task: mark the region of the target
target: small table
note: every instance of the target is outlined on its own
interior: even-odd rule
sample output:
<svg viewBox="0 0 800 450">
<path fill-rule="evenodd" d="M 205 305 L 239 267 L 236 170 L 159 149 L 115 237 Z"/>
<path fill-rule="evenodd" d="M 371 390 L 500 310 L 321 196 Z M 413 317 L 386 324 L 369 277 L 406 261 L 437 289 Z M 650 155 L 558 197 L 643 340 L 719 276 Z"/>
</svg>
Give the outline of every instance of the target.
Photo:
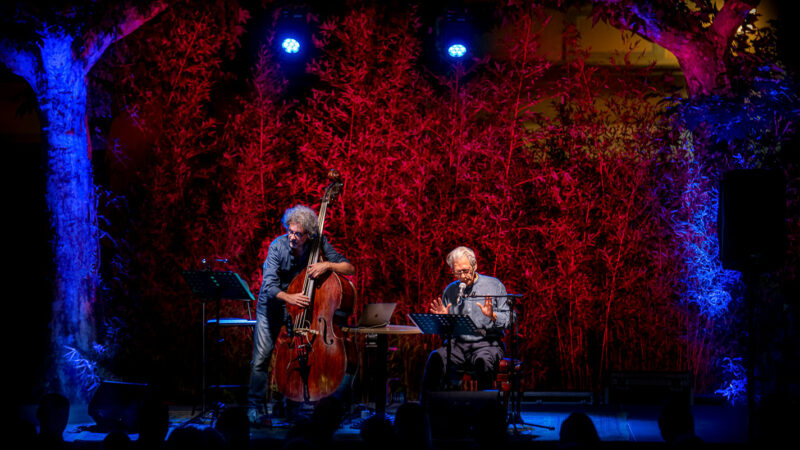
<svg viewBox="0 0 800 450">
<path fill-rule="evenodd" d="M 388 335 L 409 335 L 422 334 L 422 332 L 417 326 L 395 325 L 390 324 L 382 327 L 365 328 L 353 327 L 341 327 L 342 331 L 350 333 L 361 334 L 365 334 L 368 347 L 375 346 L 377 354 L 374 361 L 376 371 L 373 377 L 373 393 L 375 400 L 375 414 L 381 417 L 385 417 L 386 399 L 385 388 L 387 376 L 387 371 Z"/>
</svg>

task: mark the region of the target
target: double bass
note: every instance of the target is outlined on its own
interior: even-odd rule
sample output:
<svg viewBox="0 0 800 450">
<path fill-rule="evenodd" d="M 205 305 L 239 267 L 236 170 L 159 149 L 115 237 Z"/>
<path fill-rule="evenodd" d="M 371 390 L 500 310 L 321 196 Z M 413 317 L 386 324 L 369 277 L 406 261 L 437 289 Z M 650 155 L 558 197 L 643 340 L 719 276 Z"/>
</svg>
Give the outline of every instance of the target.
<svg viewBox="0 0 800 450">
<path fill-rule="evenodd" d="M 312 242 L 307 266 L 291 281 L 287 293 L 304 293 L 310 300 L 308 306 L 303 307 L 287 304 L 287 322 L 280 332 L 275 346 L 274 379 L 278 389 L 287 399 L 298 402 L 315 402 L 334 393 L 342 384 L 348 369 L 348 364 L 353 364 L 354 352 L 347 349 L 353 345 L 340 328 L 353 311 L 355 300 L 355 289 L 351 281 L 331 271 L 320 277 L 312 278 L 308 276 L 308 267 L 322 260 L 321 245 L 327 207 L 339 193 L 343 184 L 337 170 L 331 170 L 328 176 L 330 182 L 322 199 L 318 220 L 317 238 Z"/>
</svg>

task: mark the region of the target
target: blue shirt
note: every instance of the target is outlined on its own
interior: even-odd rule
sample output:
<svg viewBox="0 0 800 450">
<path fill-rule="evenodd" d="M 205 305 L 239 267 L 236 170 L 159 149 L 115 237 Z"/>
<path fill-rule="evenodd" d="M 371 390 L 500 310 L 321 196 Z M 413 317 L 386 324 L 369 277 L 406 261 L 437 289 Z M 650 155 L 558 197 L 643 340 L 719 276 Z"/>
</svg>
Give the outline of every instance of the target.
<svg viewBox="0 0 800 450">
<path fill-rule="evenodd" d="M 270 245 L 267 257 L 263 265 L 263 272 L 262 283 L 258 298 L 258 302 L 267 302 L 273 300 L 281 292 L 286 290 L 291 282 L 308 264 L 308 259 L 313 241 L 308 240 L 304 249 L 304 253 L 300 258 L 296 258 L 289 244 L 288 234 L 284 234 L 275 239 Z M 349 262 L 346 258 L 337 252 L 323 235 L 322 240 L 321 252 L 326 261 L 337 263 L 342 262 Z"/>
<path fill-rule="evenodd" d="M 464 293 L 465 297 L 475 296 L 477 298 L 464 298 L 457 304 L 460 280 L 454 281 L 446 287 L 442 296 L 442 301 L 445 306 L 452 304 L 449 314 L 460 314 L 469 316 L 480 330 L 485 330 L 485 336 L 479 336 L 461 335 L 456 337 L 457 341 L 470 342 L 485 340 L 500 340 L 503 336 L 503 331 L 510 324 L 510 306 L 506 297 L 498 297 L 492 298 L 493 310 L 497 315 L 497 320 L 493 321 L 483 313 L 476 303 L 486 301 L 481 295 L 506 295 L 507 291 L 502 283 L 498 279 L 479 273 L 477 280 L 471 285 L 466 287 Z"/>
</svg>

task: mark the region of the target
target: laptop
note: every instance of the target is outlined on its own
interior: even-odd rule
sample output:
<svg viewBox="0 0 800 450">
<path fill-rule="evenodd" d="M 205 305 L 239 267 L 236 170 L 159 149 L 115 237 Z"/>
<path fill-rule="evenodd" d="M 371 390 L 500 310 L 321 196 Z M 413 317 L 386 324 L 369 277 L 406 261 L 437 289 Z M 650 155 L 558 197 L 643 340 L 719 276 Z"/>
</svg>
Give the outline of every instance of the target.
<svg viewBox="0 0 800 450">
<path fill-rule="evenodd" d="M 373 328 L 387 326 L 389 322 L 397 303 L 371 303 L 365 305 L 361 315 L 356 326 L 360 328 Z"/>
</svg>

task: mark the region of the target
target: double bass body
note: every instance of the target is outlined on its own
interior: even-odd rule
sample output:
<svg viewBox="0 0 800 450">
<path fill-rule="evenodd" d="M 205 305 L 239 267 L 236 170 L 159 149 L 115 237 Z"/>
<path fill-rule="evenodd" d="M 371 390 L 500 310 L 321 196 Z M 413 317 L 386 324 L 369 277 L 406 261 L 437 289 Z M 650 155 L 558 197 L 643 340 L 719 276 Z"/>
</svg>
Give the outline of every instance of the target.
<svg viewBox="0 0 800 450">
<path fill-rule="evenodd" d="M 294 401 L 315 401 L 328 396 L 335 392 L 343 382 L 349 362 L 348 351 L 349 343 L 341 330 L 342 320 L 350 315 L 353 309 L 355 296 L 355 288 L 350 280 L 331 272 L 320 279 L 314 280 L 314 286 L 309 297 L 311 301 L 308 309 L 287 304 L 287 312 L 295 322 L 298 317 L 304 316 L 299 327 L 295 325 L 282 329 L 278 337 L 273 371 L 277 388 L 288 399 Z M 306 274 L 305 268 L 291 283 L 287 291 L 291 293 L 302 292 Z"/>
</svg>

